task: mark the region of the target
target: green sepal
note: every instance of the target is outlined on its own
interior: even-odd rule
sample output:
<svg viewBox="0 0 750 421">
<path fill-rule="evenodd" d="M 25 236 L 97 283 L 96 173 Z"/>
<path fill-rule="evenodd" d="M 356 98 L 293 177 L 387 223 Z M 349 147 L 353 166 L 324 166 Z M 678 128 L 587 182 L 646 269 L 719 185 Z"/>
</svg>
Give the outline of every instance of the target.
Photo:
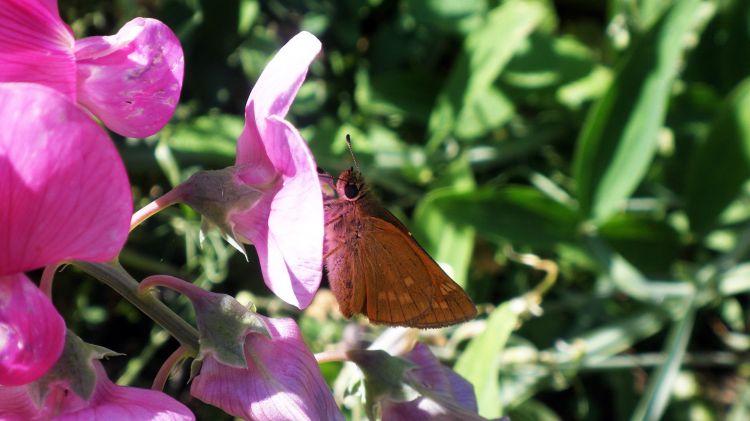
<svg viewBox="0 0 750 421">
<path fill-rule="evenodd" d="M 382 350 L 348 350 L 347 355 L 351 361 L 358 365 L 364 376 L 365 398 L 365 406 L 369 419 L 377 419 L 377 403 L 384 398 L 396 401 L 409 401 L 417 398 L 420 394 L 405 382 L 406 372 L 416 367 L 413 363 L 399 357 L 395 357 Z"/>
<path fill-rule="evenodd" d="M 214 170 L 200 171 L 194 174 L 180 186 L 182 201 L 202 215 L 203 219 L 201 231 L 206 232 L 214 226 L 218 228 L 223 236 L 228 242 L 248 259 L 248 256 L 242 244 L 246 240 L 236 234 L 230 216 L 234 213 L 244 211 L 253 207 L 261 198 L 264 193 L 263 188 L 274 186 L 276 178 L 272 180 L 265 186 L 250 186 L 238 178 L 239 167 L 228 167 L 220 170 Z"/>
<path fill-rule="evenodd" d="M 212 355 L 223 364 L 239 368 L 247 368 L 247 363 L 244 351 L 245 337 L 250 333 L 259 333 L 270 339 L 271 336 L 262 320 L 253 312 L 232 297 L 224 294 L 208 293 L 192 299 L 196 314 L 196 319 L 199 332 L 200 351 L 197 359 L 201 360 L 208 354 Z"/>
<path fill-rule="evenodd" d="M 100 346 L 86 343 L 69 329 L 66 333 L 65 343 L 62 354 L 53 367 L 42 377 L 28 386 L 32 398 L 38 406 L 42 406 L 53 384 L 60 382 L 65 383 L 70 390 L 83 400 L 89 400 L 96 386 L 96 371 L 91 361 L 108 357 L 125 355 Z"/>
</svg>

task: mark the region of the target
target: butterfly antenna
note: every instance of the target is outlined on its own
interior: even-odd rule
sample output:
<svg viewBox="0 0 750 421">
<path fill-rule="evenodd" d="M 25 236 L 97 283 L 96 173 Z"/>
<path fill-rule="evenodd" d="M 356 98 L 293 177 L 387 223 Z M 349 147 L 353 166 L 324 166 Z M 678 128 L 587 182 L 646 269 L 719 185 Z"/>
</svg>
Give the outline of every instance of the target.
<svg viewBox="0 0 750 421">
<path fill-rule="evenodd" d="M 319 177 L 325 177 L 336 180 L 334 179 L 337 179 L 331 175 L 327 173 L 318 166 L 317 168 L 317 172 Z"/>
<path fill-rule="evenodd" d="M 353 161 L 354 165 L 358 172 L 360 170 L 359 166 L 354 154 L 350 135 L 347 132 L 346 137 L 346 143 Z"/>
</svg>

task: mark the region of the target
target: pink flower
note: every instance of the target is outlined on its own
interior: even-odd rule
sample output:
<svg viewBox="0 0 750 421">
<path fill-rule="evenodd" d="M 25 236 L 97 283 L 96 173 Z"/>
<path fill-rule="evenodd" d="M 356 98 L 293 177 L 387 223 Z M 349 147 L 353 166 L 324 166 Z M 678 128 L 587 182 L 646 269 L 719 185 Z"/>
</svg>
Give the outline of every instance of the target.
<svg viewBox="0 0 750 421">
<path fill-rule="evenodd" d="M 403 401 L 385 398 L 381 402 L 382 418 L 395 421 L 420 419 L 449 420 L 459 419 L 466 420 L 483 420 L 477 413 L 478 409 L 473 387 L 469 382 L 450 369 L 440 364 L 439 360 L 432 354 L 427 346 L 418 342 L 413 349 L 403 357 L 415 364 L 414 368 L 405 373 L 406 382 L 416 386 L 417 390 L 421 389 L 422 395 L 414 399 Z"/>
<path fill-rule="evenodd" d="M 322 196 L 315 163 L 309 148 L 295 127 L 284 118 L 306 75 L 308 67 L 320 50 L 321 43 L 311 33 L 301 32 L 289 41 L 267 65 L 249 96 L 245 111 L 246 121 L 244 129 L 238 140 L 236 166 L 222 170 L 198 173 L 179 187 L 183 200 L 220 228 L 230 241 L 252 243 L 256 248 L 266 285 L 283 300 L 300 308 L 307 307 L 320 284 L 322 273 L 323 233 L 323 215 Z"/>
<path fill-rule="evenodd" d="M 29 386 L 0 387 L 0 419 L 25 421 L 48 420 L 53 418 L 57 421 L 79 421 L 98 420 L 103 421 L 136 420 L 185 421 L 195 419 L 190 410 L 181 403 L 161 392 L 153 390 L 119 386 L 112 383 L 98 359 L 83 356 L 85 346 L 67 344 L 64 358 L 66 367 L 55 367 L 54 375 L 45 377 L 39 382 Z M 83 398 L 78 394 L 89 395 Z M 74 339 L 81 344 L 80 338 Z M 36 404 L 40 399 L 42 404 Z"/>
<path fill-rule="evenodd" d="M 354 349 L 347 351 L 348 358 L 359 367 L 364 377 L 364 382 L 367 411 L 371 418 L 380 418 L 391 421 L 422 419 L 439 420 L 485 420 L 477 414 L 478 409 L 473 387 L 469 382 L 447 367 L 443 366 L 426 345 L 413 342 L 416 338 L 415 331 L 401 328 L 392 328 L 387 330 L 366 350 Z"/>
<path fill-rule="evenodd" d="M 86 107 L 112 130 L 124 136 L 145 137 L 156 133 L 171 117 L 177 105 L 182 84 L 184 60 L 179 40 L 165 24 L 153 19 L 137 18 L 129 22 L 114 36 L 90 37 L 76 41 L 71 30 L 60 18 L 56 0 L 3 0 L 0 11 L 0 82 L 30 82 L 42 84 L 57 90 Z"/>
<path fill-rule="evenodd" d="M 116 256 L 127 238 L 132 200 L 127 176 L 116 149 L 104 131 L 81 109 L 59 92 L 38 84 L 16 83 L 0 83 L 0 171 L 0 220 L 2 224 L 0 231 L 0 384 L 11 385 L 24 384 L 42 375 L 59 358 L 65 334 L 63 321 L 48 298 L 38 290 L 22 272 L 68 260 L 108 261 Z"/>
<path fill-rule="evenodd" d="M 215 406 L 236 417 L 255 420 L 344 420 L 322 376 L 315 359 L 304 343 L 298 327 L 291 318 L 275 319 L 256 314 L 230 296 L 207 291 L 180 279 L 165 275 L 155 275 L 142 280 L 138 289 L 142 291 L 155 286 L 165 286 L 180 292 L 190 299 L 195 311 L 199 334 L 200 348 L 196 360 L 201 362 L 200 373 L 192 379 L 191 394 L 200 400 Z"/>
<path fill-rule="evenodd" d="M 205 358 L 199 375 L 192 380 L 191 394 L 201 400 L 218 407 L 231 415 L 245 419 L 260 420 L 292 419 L 297 420 L 344 420 L 321 374 L 316 361 L 305 345 L 297 324 L 291 319 L 274 319 L 257 315 L 270 334 L 270 338 L 258 332 L 248 332 L 244 339 L 244 353 L 248 368 L 238 368 L 220 363 L 215 357 L 210 355 Z"/>
</svg>

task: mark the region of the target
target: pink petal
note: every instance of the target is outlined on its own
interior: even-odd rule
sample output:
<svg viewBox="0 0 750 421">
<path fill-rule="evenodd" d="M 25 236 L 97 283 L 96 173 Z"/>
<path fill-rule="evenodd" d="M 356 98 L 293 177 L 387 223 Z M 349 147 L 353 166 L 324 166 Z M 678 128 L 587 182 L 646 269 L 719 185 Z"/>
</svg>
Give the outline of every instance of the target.
<svg viewBox="0 0 750 421">
<path fill-rule="evenodd" d="M 268 144 L 269 139 L 260 139 L 265 130 L 265 118 L 272 115 L 281 117 L 285 116 L 306 76 L 309 65 L 321 49 L 321 43 L 316 37 L 307 32 L 301 32 L 284 45 L 265 68 L 252 90 L 246 106 L 246 129 L 238 141 L 237 150 L 237 164 L 251 163 L 256 159 L 254 155 L 260 151 L 258 144 L 263 143 Z"/>
<path fill-rule="evenodd" d="M 97 372 L 97 384 L 92 398 L 81 407 L 81 401 L 71 393 L 66 393 L 65 397 L 70 397 L 62 406 L 61 415 L 54 420 L 58 421 L 89 421 L 144 420 L 175 421 L 186 421 L 195 420 L 194 415 L 187 407 L 173 398 L 159 391 L 130 387 L 118 386 L 111 382 L 101 364 L 98 360 L 91 361 Z"/>
<path fill-rule="evenodd" d="M 276 141 L 266 143 L 268 155 L 274 167 L 281 173 L 282 184 L 269 203 L 259 204 L 247 214 L 233 216 L 236 231 L 250 240 L 257 250 L 266 285 L 283 300 L 301 309 L 308 306 L 319 286 L 322 275 L 323 238 L 324 234 L 322 197 L 315 163 L 307 145 L 295 128 L 289 123 L 279 117 L 270 117 L 267 122 L 266 135 Z M 263 212 L 267 206 L 271 206 L 267 213 Z"/>
<path fill-rule="evenodd" d="M 36 406 L 30 396 L 27 388 L 23 386 L 9 387 L 0 386 L 0 420 L 7 421 L 21 421 L 34 420 L 38 419 L 40 410 Z"/>
<path fill-rule="evenodd" d="M 42 84 L 57 90 L 75 100 L 75 61 L 73 53 L 74 38 L 71 31 L 62 21 L 57 12 L 57 5 L 50 0 L 4 0 L 0 9 L 0 82 L 32 82 Z"/>
<path fill-rule="evenodd" d="M 477 405 L 473 386 L 466 380 L 447 367 L 443 366 L 437 358 L 432 354 L 427 345 L 418 342 L 413 349 L 405 357 L 417 365 L 411 374 L 416 381 L 428 387 L 431 392 L 447 401 L 451 401 L 456 403 L 467 411 L 477 412 Z"/>
<path fill-rule="evenodd" d="M 39 378 L 57 361 L 63 349 L 66 328 L 64 321 L 48 298 L 23 274 L 0 276 L 0 385 L 23 385 Z"/>
<path fill-rule="evenodd" d="M 126 172 L 116 149 L 104 131 L 81 109 L 60 93 L 40 85 L 18 83 L 0 85 L 0 165 L 0 211 L 0 276 L 21 272 L 70 259 L 106 261 L 116 257 L 127 238 L 132 207 L 132 198 Z"/>
<path fill-rule="evenodd" d="M 237 149 L 236 166 L 248 169 L 239 176 L 246 183 L 253 185 L 262 185 L 273 182 L 277 174 L 276 170 L 270 160 L 266 151 L 266 147 L 259 131 L 259 128 L 254 116 L 254 103 L 248 103 L 245 112 L 245 125 L 241 134 L 237 142 Z"/>
<path fill-rule="evenodd" d="M 0 387 L 0 420 L 26 420 L 85 421 L 153 420 L 166 421 L 191 421 L 196 418 L 187 407 L 164 393 L 153 390 L 119 386 L 112 383 L 98 360 L 91 361 L 97 373 L 97 384 L 89 402 L 74 394 L 65 381 L 59 380 L 51 384 L 51 388 L 43 405 L 38 408 L 33 402 L 29 389 L 25 387 Z"/>
<path fill-rule="evenodd" d="M 382 420 L 395 421 L 430 420 L 433 421 L 453 421 L 457 420 L 468 421 L 479 421 L 486 420 L 475 412 L 474 413 L 452 403 L 446 403 L 425 397 L 422 397 L 409 401 L 404 402 L 385 399 L 381 402 Z"/>
<path fill-rule="evenodd" d="M 296 323 L 291 319 L 277 319 L 264 318 L 272 340 L 258 333 L 249 333 L 245 340 L 245 352 L 248 364 L 247 370 L 220 365 L 211 357 L 205 358 L 199 375 L 193 379 L 191 394 L 200 400 L 218 407 L 231 415 L 245 419 L 264 420 L 292 419 L 299 420 L 343 420 L 313 356 L 305 346 Z"/>
<path fill-rule="evenodd" d="M 129 22 L 114 36 L 84 38 L 76 42 L 75 55 L 78 67 L 77 76 L 79 101 L 101 119 L 108 128 L 124 136 L 146 137 L 157 133 L 171 117 L 178 103 L 183 79 L 184 58 L 180 43 L 174 33 L 163 23 L 155 19 L 136 18 Z"/>
</svg>

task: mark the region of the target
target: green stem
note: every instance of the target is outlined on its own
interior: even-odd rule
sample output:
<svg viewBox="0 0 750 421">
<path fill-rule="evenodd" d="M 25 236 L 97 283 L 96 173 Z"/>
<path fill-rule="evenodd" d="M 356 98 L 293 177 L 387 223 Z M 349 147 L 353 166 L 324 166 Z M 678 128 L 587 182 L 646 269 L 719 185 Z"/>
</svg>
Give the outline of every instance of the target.
<svg viewBox="0 0 750 421">
<path fill-rule="evenodd" d="M 181 343 L 188 353 L 195 355 L 199 349 L 198 336 L 197 330 L 160 301 L 147 293 L 139 294 L 138 289 L 139 283 L 118 263 L 97 263 L 78 261 L 74 261 L 73 264 L 110 287 L 162 327 Z"/>
</svg>

